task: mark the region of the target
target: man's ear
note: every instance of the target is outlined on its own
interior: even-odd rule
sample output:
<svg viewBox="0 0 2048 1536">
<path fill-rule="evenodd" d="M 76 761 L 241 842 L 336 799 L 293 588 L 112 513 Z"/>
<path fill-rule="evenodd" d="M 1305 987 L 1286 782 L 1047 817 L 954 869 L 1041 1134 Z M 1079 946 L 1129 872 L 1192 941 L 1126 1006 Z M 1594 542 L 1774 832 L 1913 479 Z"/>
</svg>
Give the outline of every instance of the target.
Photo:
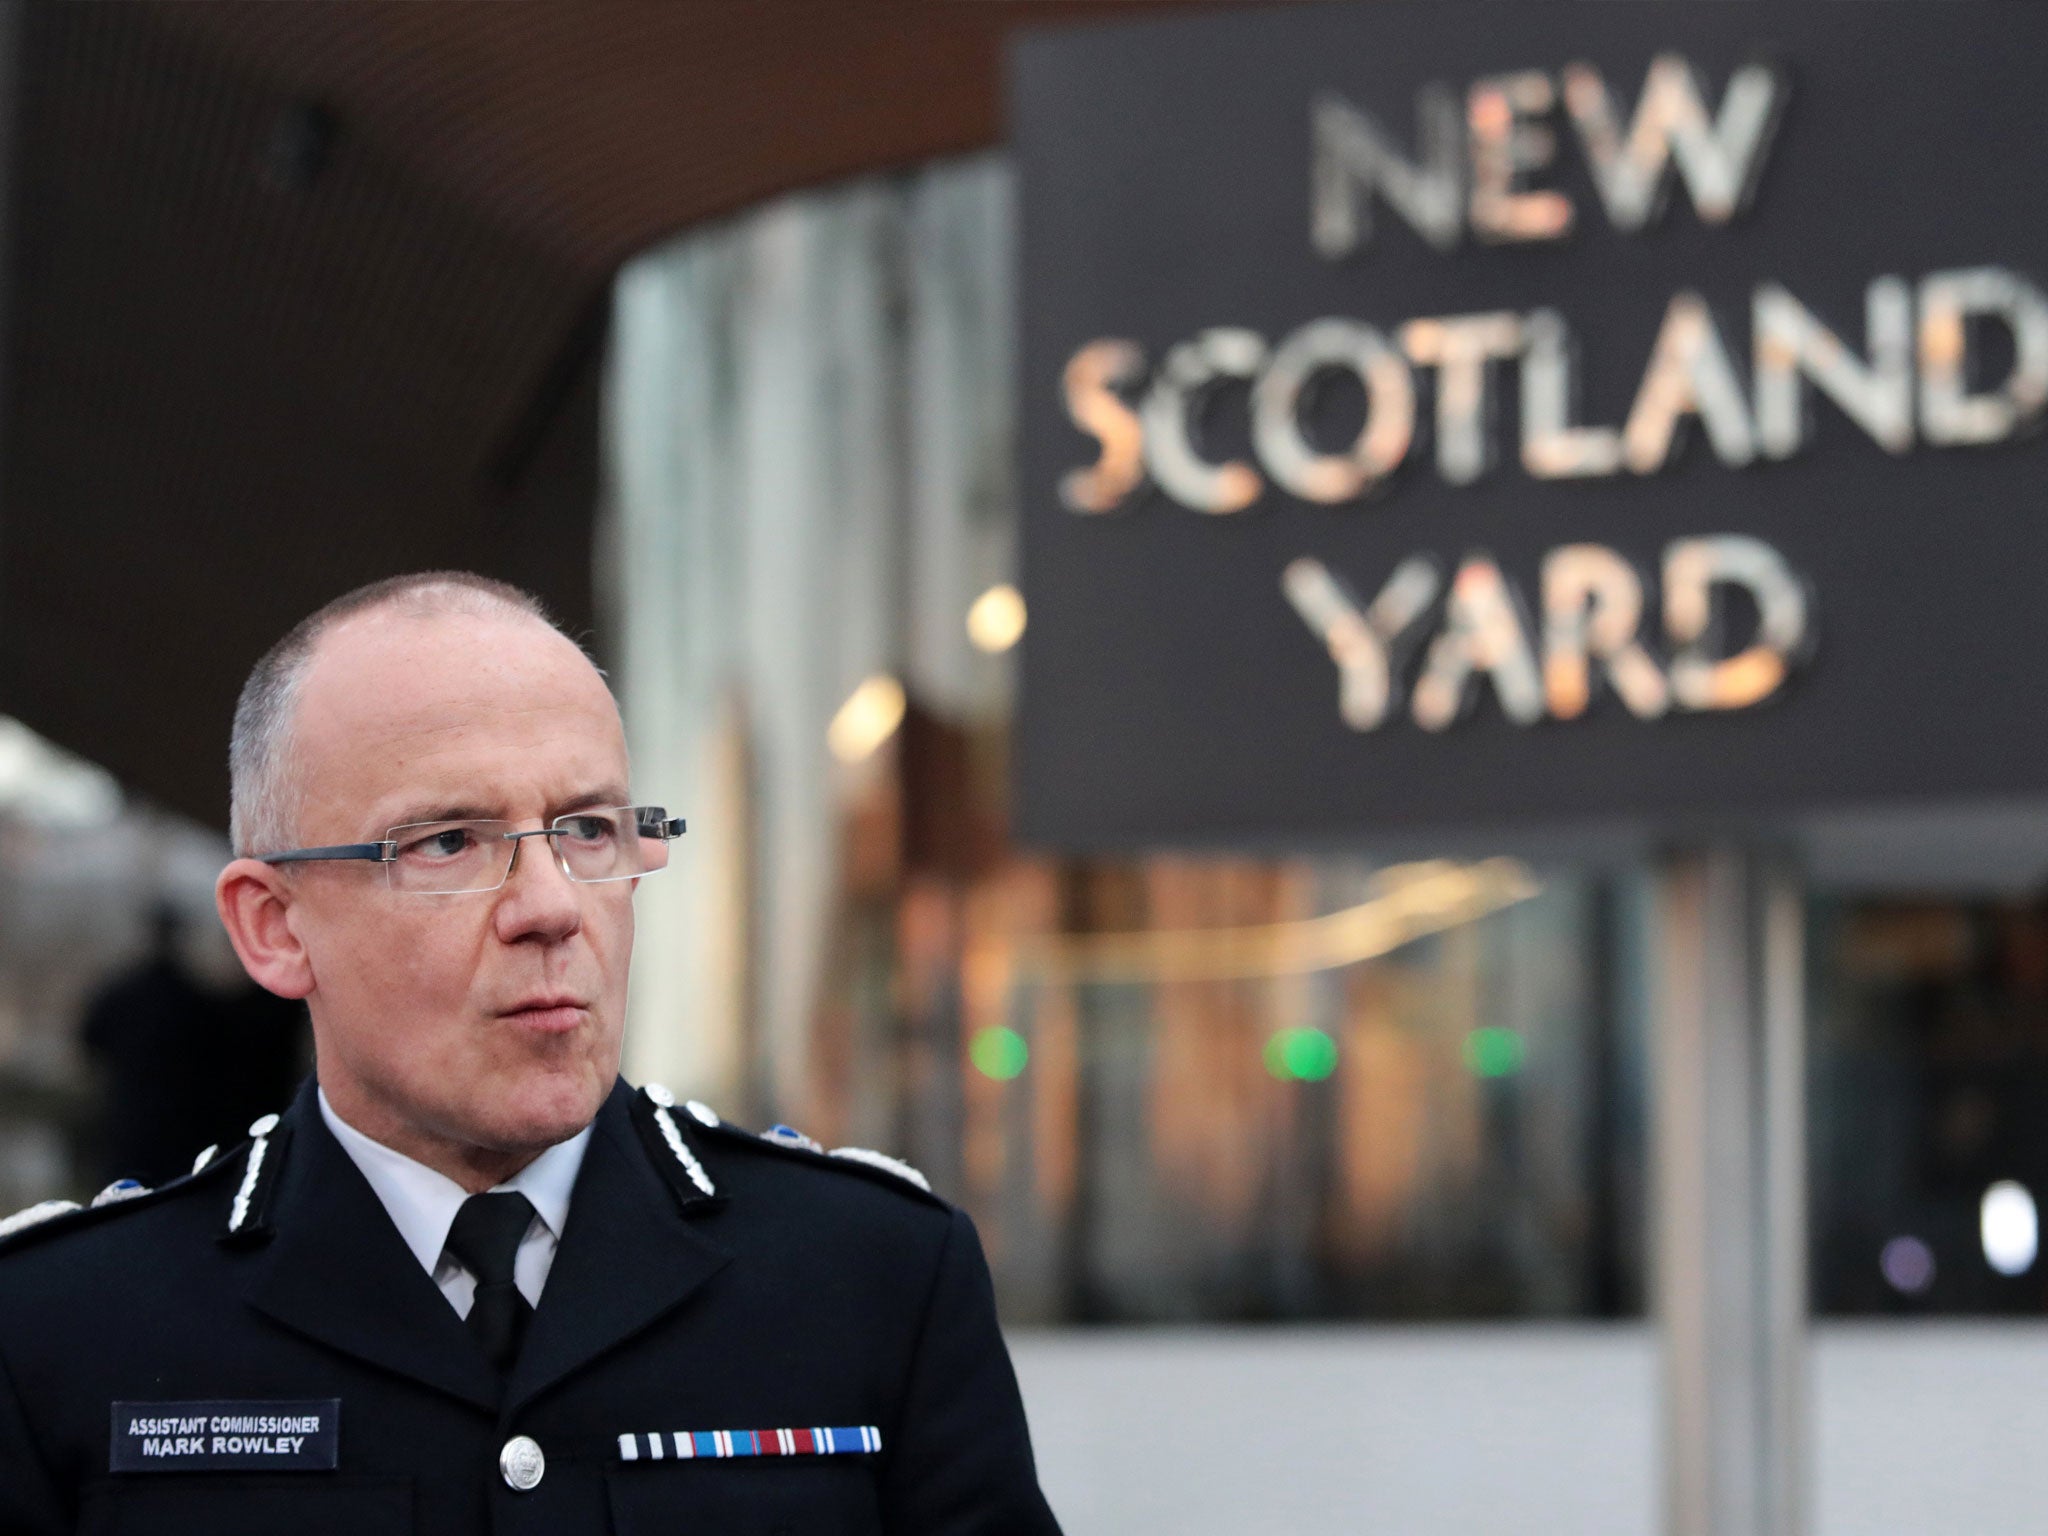
<svg viewBox="0 0 2048 1536">
<path fill-rule="evenodd" d="M 288 920 L 293 892 L 285 876 L 272 866 L 245 857 L 227 864 L 216 882 L 216 904 L 223 925 L 239 959 L 251 978 L 270 992 L 292 1000 L 306 997 L 315 987 L 310 958 Z"/>
</svg>

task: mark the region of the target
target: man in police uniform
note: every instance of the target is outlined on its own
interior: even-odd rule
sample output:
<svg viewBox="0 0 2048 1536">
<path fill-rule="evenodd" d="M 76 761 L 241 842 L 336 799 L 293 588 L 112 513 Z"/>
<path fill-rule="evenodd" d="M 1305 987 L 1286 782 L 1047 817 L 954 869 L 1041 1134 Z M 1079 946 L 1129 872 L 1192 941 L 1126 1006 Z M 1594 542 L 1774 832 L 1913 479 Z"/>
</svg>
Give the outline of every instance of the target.
<svg viewBox="0 0 2048 1536">
<path fill-rule="evenodd" d="M 735 1131 L 709 1110 L 617 1079 L 637 877 L 659 870 L 680 823 L 631 800 L 621 722 L 600 675 L 522 592 L 457 572 L 363 588 L 308 619 L 257 666 L 238 706 L 233 747 L 235 859 L 219 877 L 219 910 L 247 970 L 271 991 L 309 1003 L 318 1079 L 238 1148 L 204 1154 L 191 1177 L 153 1192 L 116 1187 L 91 1209 L 24 1212 L 0 1246 L 0 1534 L 546 1533 L 1057 1533 L 1036 1482 L 1022 1409 L 972 1224 L 890 1159 Z"/>
</svg>

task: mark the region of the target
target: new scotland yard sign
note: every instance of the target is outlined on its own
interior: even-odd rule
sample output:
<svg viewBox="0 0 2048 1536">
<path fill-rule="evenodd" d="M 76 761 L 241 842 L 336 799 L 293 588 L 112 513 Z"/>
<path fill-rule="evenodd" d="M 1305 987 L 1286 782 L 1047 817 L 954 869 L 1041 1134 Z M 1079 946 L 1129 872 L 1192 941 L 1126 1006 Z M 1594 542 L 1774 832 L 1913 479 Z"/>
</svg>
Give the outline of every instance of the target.
<svg viewBox="0 0 2048 1536">
<path fill-rule="evenodd" d="M 1786 8 L 1684 3 L 1651 6 L 1371 5 L 1256 11 L 1035 37 L 1013 60 L 1013 130 L 1022 186 L 1024 587 L 1030 606 L 1019 723 L 1020 830 L 1030 840 L 1077 848 L 1315 839 L 1403 828 L 1773 815 L 1830 807 L 2033 794 L 2048 786 L 2048 721 L 2027 680 L 2048 653 L 2048 460 L 2032 435 L 2048 405 L 2048 210 L 2026 171 L 2048 159 L 2048 98 L 2034 78 L 2048 16 L 1991 4 Z"/>
</svg>

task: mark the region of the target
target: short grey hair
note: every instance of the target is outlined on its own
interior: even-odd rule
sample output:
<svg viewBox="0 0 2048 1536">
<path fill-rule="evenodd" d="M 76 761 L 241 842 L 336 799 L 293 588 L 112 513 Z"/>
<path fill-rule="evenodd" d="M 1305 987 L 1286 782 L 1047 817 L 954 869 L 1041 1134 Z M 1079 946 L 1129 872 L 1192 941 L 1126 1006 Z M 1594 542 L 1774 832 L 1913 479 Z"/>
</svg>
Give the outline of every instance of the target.
<svg viewBox="0 0 2048 1536">
<path fill-rule="evenodd" d="M 537 597 L 508 583 L 466 571 L 432 571 L 387 578 L 343 594 L 298 623 L 257 661 L 242 688 L 234 714 L 229 751 L 231 844 L 238 857 L 282 851 L 296 844 L 302 793 L 295 770 L 292 731 L 298 696 L 321 639 L 340 621 L 376 609 L 391 609 L 409 617 L 533 618 L 561 633 Z"/>
</svg>

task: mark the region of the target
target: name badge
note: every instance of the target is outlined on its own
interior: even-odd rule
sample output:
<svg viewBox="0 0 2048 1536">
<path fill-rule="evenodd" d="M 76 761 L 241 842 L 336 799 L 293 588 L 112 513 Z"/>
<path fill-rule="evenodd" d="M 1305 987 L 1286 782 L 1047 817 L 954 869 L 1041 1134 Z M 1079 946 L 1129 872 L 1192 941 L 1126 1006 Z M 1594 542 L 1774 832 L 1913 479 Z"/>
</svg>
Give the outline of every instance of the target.
<svg viewBox="0 0 2048 1536">
<path fill-rule="evenodd" d="M 248 1471 L 328 1471 L 338 1466 L 340 1399 L 289 1401 L 246 1401 L 224 1400 L 152 1403 L 116 1402 L 111 1407 L 111 1472 Z"/>
</svg>

